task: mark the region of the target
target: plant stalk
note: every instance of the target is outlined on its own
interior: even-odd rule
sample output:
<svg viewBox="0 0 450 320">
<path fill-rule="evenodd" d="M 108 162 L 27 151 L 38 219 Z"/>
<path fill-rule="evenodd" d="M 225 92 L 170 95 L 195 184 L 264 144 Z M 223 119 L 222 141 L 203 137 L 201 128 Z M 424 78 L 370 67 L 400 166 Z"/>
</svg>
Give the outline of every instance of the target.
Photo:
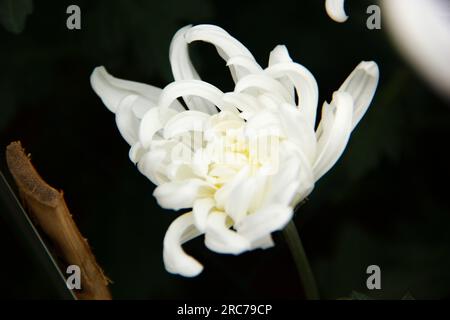
<svg viewBox="0 0 450 320">
<path fill-rule="evenodd" d="M 319 294 L 315 280 L 307 257 L 305 251 L 294 222 L 291 220 L 283 230 L 283 234 L 285 238 L 293 258 L 301 281 L 304 289 L 306 300 L 319 300 Z"/>
</svg>

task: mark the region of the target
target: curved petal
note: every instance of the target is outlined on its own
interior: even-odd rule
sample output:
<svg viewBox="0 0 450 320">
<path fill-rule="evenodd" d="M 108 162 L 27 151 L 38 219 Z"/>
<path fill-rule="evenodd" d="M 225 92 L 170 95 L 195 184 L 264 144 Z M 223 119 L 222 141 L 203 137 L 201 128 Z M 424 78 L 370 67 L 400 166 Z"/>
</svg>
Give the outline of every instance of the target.
<svg viewBox="0 0 450 320">
<path fill-rule="evenodd" d="M 279 204 L 271 204 L 266 206 L 246 217 L 240 224 L 236 225 L 237 232 L 246 238 L 253 242 L 257 241 L 269 235 L 273 232 L 284 228 L 286 224 L 290 221 L 293 215 L 293 211 L 292 207 Z"/>
<path fill-rule="evenodd" d="M 257 174 L 249 178 L 241 183 L 236 185 L 230 193 L 228 200 L 225 205 L 225 212 L 233 219 L 234 223 L 238 223 L 244 219 L 248 212 L 262 204 L 266 189 L 266 182 L 269 177 L 261 174 Z"/>
<path fill-rule="evenodd" d="M 135 164 L 139 162 L 145 151 L 142 146 L 140 142 L 135 142 L 131 147 L 129 151 L 129 157 L 131 161 Z"/>
<path fill-rule="evenodd" d="M 266 205 L 272 203 L 280 203 L 285 205 L 289 205 L 296 191 L 288 186 L 295 184 L 298 188 L 298 181 L 300 178 L 300 167 L 299 158 L 291 156 L 286 160 L 282 161 L 279 167 L 277 174 L 272 177 L 271 184 L 270 192 L 268 193 L 264 204 Z"/>
<path fill-rule="evenodd" d="M 325 5 L 327 14 L 335 21 L 340 23 L 345 22 L 348 18 L 348 17 L 345 12 L 344 7 L 344 0 L 326 0 L 326 1 Z"/>
<path fill-rule="evenodd" d="M 90 78 L 91 85 L 98 96 L 102 99 L 103 103 L 107 106 L 110 111 L 116 112 L 118 106 L 125 96 L 134 94 L 139 96 L 139 99 L 135 103 L 140 106 L 135 108 L 145 108 L 147 109 L 153 107 L 156 103 L 162 90 L 156 87 L 136 82 L 128 81 L 116 78 L 110 75 L 103 66 L 94 68 Z"/>
<path fill-rule="evenodd" d="M 216 202 L 216 206 L 219 208 L 224 208 L 225 205 L 228 199 L 230 194 L 235 187 L 236 186 L 242 183 L 248 178 L 250 173 L 250 169 L 248 165 L 246 166 L 245 166 L 235 175 L 231 181 L 229 181 L 214 193 L 214 198 Z"/>
<path fill-rule="evenodd" d="M 349 93 L 352 97 L 354 102 L 353 121 L 352 129 L 356 126 L 367 110 L 372 100 L 376 90 L 379 78 L 379 70 L 377 64 L 372 61 L 368 62 L 362 61 L 353 71 L 340 87 L 338 91 L 343 91 Z"/>
<path fill-rule="evenodd" d="M 163 135 L 166 140 L 176 135 L 189 131 L 203 131 L 205 122 L 209 119 L 209 115 L 203 112 L 188 110 L 180 113 L 174 116 L 167 122 L 165 126 Z"/>
<path fill-rule="evenodd" d="M 157 200 L 158 204 L 163 208 L 177 210 L 185 208 L 192 208 L 194 203 L 197 198 L 204 197 L 211 194 L 212 186 L 200 179 L 188 179 L 190 180 L 168 182 L 160 185 L 154 190 L 153 195 Z"/>
<path fill-rule="evenodd" d="M 198 230 L 204 232 L 206 229 L 208 217 L 215 204 L 214 200 L 211 198 L 203 198 L 195 200 L 193 207 L 194 222 Z"/>
<path fill-rule="evenodd" d="M 323 132 L 318 142 L 318 154 L 313 166 L 316 181 L 334 165 L 341 155 L 345 148 L 351 133 L 352 127 L 353 101 L 352 96 L 345 92 L 336 91 L 333 95 L 333 99 L 330 106 L 335 108 L 333 118 L 327 125 L 323 127 Z"/>
<path fill-rule="evenodd" d="M 153 184 L 158 185 L 169 182 L 167 176 L 161 172 L 163 167 L 163 162 L 167 155 L 167 151 L 159 149 L 161 150 L 152 150 L 143 154 L 139 161 L 137 165 L 139 171 L 150 180 Z"/>
<path fill-rule="evenodd" d="M 446 0 L 398 0 L 394 1 L 381 1 L 381 11 L 385 22 L 393 43 L 400 51 L 404 57 L 437 91 L 450 101 L 450 65 L 449 61 L 450 53 L 450 1 Z"/>
<path fill-rule="evenodd" d="M 270 248 L 274 246 L 274 242 L 271 235 L 268 235 L 252 242 L 251 245 L 251 249 L 249 250 L 260 249 L 266 249 Z"/>
<path fill-rule="evenodd" d="M 140 121 L 135 115 L 132 108 L 136 101 L 139 97 L 136 95 L 129 95 L 122 99 L 122 100 L 119 104 L 116 111 L 116 118 L 115 116 L 117 126 L 123 138 L 127 141 L 129 145 L 133 145 L 137 142 L 138 138 L 138 134 Z"/>
<path fill-rule="evenodd" d="M 193 27 L 189 25 L 182 28 L 176 32 L 171 42 L 169 52 L 171 67 L 174 78 L 175 81 L 182 80 L 190 80 L 194 79 L 201 80 L 193 65 L 190 59 L 188 49 L 188 43 L 186 40 L 186 32 Z"/>
<path fill-rule="evenodd" d="M 168 108 L 177 98 L 187 96 L 197 96 L 207 100 L 211 102 L 220 109 L 233 108 L 222 100 L 223 92 L 214 86 L 206 82 L 199 80 L 179 80 L 171 83 L 165 87 L 160 97 L 158 104 L 159 107 L 164 108 Z"/>
<path fill-rule="evenodd" d="M 189 212 L 180 216 L 172 222 L 167 231 L 164 238 L 163 255 L 164 264 L 167 271 L 174 274 L 179 274 L 186 277 L 194 277 L 203 271 L 203 266 L 193 258 L 185 253 L 181 246 L 184 243 L 201 234 L 198 230 L 195 229 L 192 212 Z"/>
<path fill-rule="evenodd" d="M 250 74 L 241 78 L 237 83 L 235 87 L 235 92 L 240 92 L 244 91 L 248 89 L 256 89 L 266 91 L 274 94 L 282 98 L 286 102 L 290 102 L 291 99 L 291 95 L 281 83 L 273 78 L 263 74 Z"/>
<path fill-rule="evenodd" d="M 314 124 L 306 120 L 304 114 L 300 113 L 298 109 L 295 109 L 291 106 L 287 104 L 282 104 L 279 109 L 279 115 L 281 122 L 282 127 L 286 133 L 287 137 L 294 143 L 303 151 L 310 163 L 312 163 L 314 160 L 316 152 L 316 144 L 317 146 L 316 136 L 314 130 Z"/>
<path fill-rule="evenodd" d="M 277 45 L 270 53 L 269 57 L 269 61 L 268 65 L 271 66 L 280 63 L 292 62 L 292 60 L 285 45 Z"/>
<path fill-rule="evenodd" d="M 144 148 L 148 147 L 152 141 L 155 134 L 157 132 L 163 127 L 163 123 L 159 116 L 160 113 L 158 108 L 153 108 L 148 111 L 142 119 L 139 128 L 139 140 Z"/>
<path fill-rule="evenodd" d="M 285 45 L 277 45 L 270 53 L 268 66 L 270 67 L 279 63 L 287 63 L 292 62 L 292 60 Z M 291 99 L 290 103 L 295 104 L 295 96 L 294 87 L 292 83 L 287 77 L 282 77 L 284 78 L 280 78 L 280 81 L 286 88 L 291 94 Z"/>
<path fill-rule="evenodd" d="M 281 78 L 287 76 L 293 84 L 297 92 L 298 98 L 298 106 L 305 115 L 309 122 L 313 124 L 315 123 L 318 98 L 318 88 L 316 80 L 309 70 L 297 63 L 279 63 L 269 67 L 265 71 L 269 76 Z"/>
<path fill-rule="evenodd" d="M 184 80 L 200 80 L 200 77 L 193 66 L 189 56 L 188 47 L 188 43 L 186 40 L 186 32 L 193 27 L 187 26 L 180 29 L 174 36 L 171 43 L 169 56 L 173 75 L 175 81 Z M 202 111 L 211 114 L 216 113 L 216 109 L 212 103 L 195 96 L 182 97 L 189 109 Z"/>
<path fill-rule="evenodd" d="M 232 92 L 228 92 L 224 94 L 223 99 L 226 103 L 233 105 L 241 111 L 239 115 L 242 119 L 247 119 L 253 115 L 256 111 L 260 109 L 260 106 L 257 99 L 253 96 L 249 94 L 243 93 Z"/>
<path fill-rule="evenodd" d="M 226 223 L 226 215 L 224 212 L 214 211 L 208 215 L 207 227 L 205 233 L 205 245 L 211 250 L 219 253 L 234 254 L 239 254 L 250 249 L 250 242 L 246 238 L 234 231 L 230 230 Z"/>
<path fill-rule="evenodd" d="M 195 41 L 202 41 L 211 43 L 215 46 L 220 56 L 226 61 L 235 56 L 245 56 L 252 60 L 255 60 L 253 56 L 247 48 L 241 43 L 230 35 L 223 29 L 213 25 L 197 25 L 188 30 L 186 34 L 186 39 L 188 43 Z M 245 69 L 238 66 L 231 66 L 231 71 L 234 81 L 237 82 L 240 78 L 248 73 Z"/>
<path fill-rule="evenodd" d="M 163 128 L 163 127 L 170 117 L 168 114 L 170 111 L 169 109 L 165 110 L 161 110 L 160 108 L 153 108 L 148 110 L 142 119 L 139 128 L 139 140 L 144 148 L 148 148 L 153 140 L 154 136 L 159 130 Z"/>
<path fill-rule="evenodd" d="M 264 135 L 282 136 L 283 134 L 280 129 L 280 123 L 278 115 L 273 112 L 267 111 L 260 111 L 248 120 L 246 124 L 245 131 L 246 135 L 250 138 L 257 138 Z"/>
<path fill-rule="evenodd" d="M 300 168 L 298 178 L 297 180 L 292 181 L 286 186 L 284 194 L 280 194 L 276 199 L 282 204 L 289 204 L 290 206 L 294 206 L 307 197 L 311 193 L 314 188 L 315 181 L 312 166 L 301 152 L 298 152 L 299 156 Z"/>
<path fill-rule="evenodd" d="M 263 70 L 259 64 L 257 64 L 255 60 L 246 56 L 234 56 L 227 60 L 227 66 L 230 67 L 234 66 L 236 67 L 240 67 L 244 69 L 249 73 L 259 73 L 263 71 Z"/>
</svg>

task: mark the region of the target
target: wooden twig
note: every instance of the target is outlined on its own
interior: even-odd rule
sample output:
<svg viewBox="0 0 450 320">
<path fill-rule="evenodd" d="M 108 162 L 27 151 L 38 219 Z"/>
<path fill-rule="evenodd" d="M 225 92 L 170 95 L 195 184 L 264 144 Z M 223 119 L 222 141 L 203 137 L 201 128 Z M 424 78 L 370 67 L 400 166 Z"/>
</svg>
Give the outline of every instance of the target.
<svg viewBox="0 0 450 320">
<path fill-rule="evenodd" d="M 79 299 L 98 299 L 102 300 L 111 299 L 111 295 L 108 286 L 109 281 L 97 263 L 93 254 L 85 238 L 81 234 L 72 217 L 64 199 L 63 193 L 48 185 L 40 176 L 33 166 L 29 158 L 22 147 L 20 142 L 12 142 L 6 149 L 6 158 L 9 169 L 17 185 L 21 197 L 33 218 L 47 236 L 61 256 L 62 260 L 68 265 L 77 265 L 81 271 L 81 290 L 73 290 Z"/>
</svg>

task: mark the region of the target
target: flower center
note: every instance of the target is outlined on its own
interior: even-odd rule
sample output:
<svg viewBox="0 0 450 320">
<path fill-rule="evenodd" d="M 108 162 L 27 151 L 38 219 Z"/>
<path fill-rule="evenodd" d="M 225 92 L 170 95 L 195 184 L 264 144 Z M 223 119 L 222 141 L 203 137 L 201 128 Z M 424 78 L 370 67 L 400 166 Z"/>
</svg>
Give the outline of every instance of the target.
<svg viewBox="0 0 450 320">
<path fill-rule="evenodd" d="M 216 116 L 212 117 L 213 125 L 206 130 L 204 135 L 206 142 L 202 150 L 202 154 L 207 165 L 206 180 L 219 188 L 232 179 L 244 168 L 248 168 L 248 176 L 253 176 L 262 170 L 265 174 L 269 174 L 275 169 L 278 164 L 278 145 L 280 141 L 278 136 L 268 134 L 264 129 L 258 132 L 248 130 L 246 121 L 235 115 L 235 119 L 221 119 L 224 114 L 220 113 Z M 215 123 L 214 117 L 219 118 L 220 120 Z"/>
</svg>

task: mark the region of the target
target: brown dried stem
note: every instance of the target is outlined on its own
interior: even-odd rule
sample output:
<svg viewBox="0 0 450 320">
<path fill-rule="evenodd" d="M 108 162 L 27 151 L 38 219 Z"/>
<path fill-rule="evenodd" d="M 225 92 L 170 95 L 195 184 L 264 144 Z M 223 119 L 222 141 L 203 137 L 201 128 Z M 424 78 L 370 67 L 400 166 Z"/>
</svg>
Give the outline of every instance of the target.
<svg viewBox="0 0 450 320">
<path fill-rule="evenodd" d="M 34 220 L 48 237 L 67 265 L 78 265 L 81 271 L 81 290 L 73 290 L 79 299 L 98 299 L 102 300 L 111 299 L 111 295 L 108 288 L 109 281 L 97 263 L 93 254 L 85 238 L 81 234 L 72 217 L 64 199 L 62 191 L 59 191 L 47 184 L 40 176 L 33 166 L 29 158 L 22 147 L 20 142 L 12 142 L 6 149 L 6 158 L 9 169 L 17 185 L 21 197 Z"/>
</svg>

